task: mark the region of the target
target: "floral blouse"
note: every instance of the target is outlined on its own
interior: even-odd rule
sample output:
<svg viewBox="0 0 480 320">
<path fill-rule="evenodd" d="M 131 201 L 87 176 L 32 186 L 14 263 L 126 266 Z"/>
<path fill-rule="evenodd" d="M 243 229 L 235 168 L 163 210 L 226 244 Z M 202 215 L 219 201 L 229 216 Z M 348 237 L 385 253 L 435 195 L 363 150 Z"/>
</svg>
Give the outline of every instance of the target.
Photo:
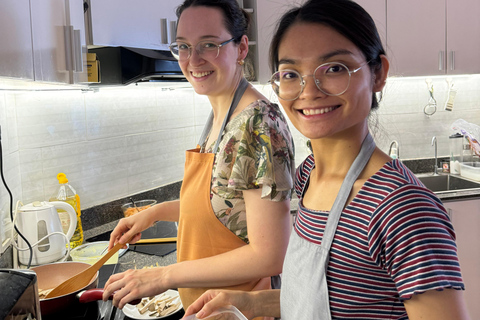
<svg viewBox="0 0 480 320">
<path fill-rule="evenodd" d="M 294 154 L 294 143 L 285 118 L 277 105 L 263 100 L 257 100 L 248 106 L 227 123 L 215 159 L 212 175 L 211 202 L 213 210 L 220 221 L 241 239 L 248 244 L 248 238 L 245 203 L 242 190 L 262 188 L 262 199 L 267 199 L 273 201 L 282 201 L 290 198 L 293 187 L 295 169 Z M 216 140 L 209 147 L 203 146 L 207 152 L 212 152 Z"/>
</svg>

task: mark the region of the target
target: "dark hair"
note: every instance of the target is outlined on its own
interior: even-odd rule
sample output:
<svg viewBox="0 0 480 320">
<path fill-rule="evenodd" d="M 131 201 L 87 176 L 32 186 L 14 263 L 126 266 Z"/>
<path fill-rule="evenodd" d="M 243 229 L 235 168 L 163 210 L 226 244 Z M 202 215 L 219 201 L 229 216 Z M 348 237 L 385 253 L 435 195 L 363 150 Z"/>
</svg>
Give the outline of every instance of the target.
<svg viewBox="0 0 480 320">
<path fill-rule="evenodd" d="M 304 5 L 292 9 L 283 15 L 278 24 L 271 43 L 270 50 L 270 67 L 272 72 L 277 71 L 279 64 L 278 52 L 280 43 L 288 29 L 296 23 L 302 23 L 302 22 L 323 24 L 332 28 L 355 44 L 365 56 L 366 60 L 373 71 L 380 69 L 382 65 L 380 55 L 385 55 L 385 51 L 373 19 L 362 7 L 355 2 L 350 0 L 309 0 Z M 378 101 L 374 92 L 373 94 L 372 105 L 372 109 L 378 108 Z"/>
<path fill-rule="evenodd" d="M 181 15 L 184 10 L 190 7 L 195 7 L 202 6 L 216 8 L 220 9 L 222 11 L 224 18 L 224 23 L 226 28 L 235 40 L 233 41 L 238 44 L 240 41 L 243 35 L 247 35 L 250 21 L 249 15 L 241 8 L 236 0 L 185 0 L 176 10 L 176 14 L 179 21 Z"/>
</svg>

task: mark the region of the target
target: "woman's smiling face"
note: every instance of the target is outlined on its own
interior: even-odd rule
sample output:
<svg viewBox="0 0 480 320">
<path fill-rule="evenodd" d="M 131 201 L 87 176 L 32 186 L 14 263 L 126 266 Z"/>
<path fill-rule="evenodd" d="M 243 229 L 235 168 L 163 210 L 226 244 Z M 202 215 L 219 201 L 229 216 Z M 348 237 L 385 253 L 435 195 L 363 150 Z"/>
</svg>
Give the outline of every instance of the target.
<svg viewBox="0 0 480 320">
<path fill-rule="evenodd" d="M 241 69 L 236 62 L 239 58 L 239 46 L 232 41 L 221 47 L 218 56 L 214 59 L 205 59 L 198 55 L 193 48 L 189 59 L 184 61 L 178 61 L 182 71 L 195 90 L 198 94 L 213 95 L 231 91 L 233 81 L 241 75 Z M 178 24 L 176 42 L 180 41 L 195 47 L 198 42 L 208 40 L 213 42 L 219 44 L 232 38 L 232 36 L 227 30 L 224 24 L 224 18 L 221 10 L 202 6 L 190 7 L 184 10 L 181 15 Z"/>
<path fill-rule="evenodd" d="M 326 137 L 332 137 L 338 134 L 354 134 L 360 129 L 367 125 L 367 118 L 370 112 L 372 101 L 372 90 L 379 91 L 374 86 L 374 77 L 369 66 L 366 65 L 351 75 L 349 87 L 344 93 L 338 96 L 330 96 L 323 93 L 317 88 L 311 76 L 304 77 L 306 84 L 302 93 L 295 101 L 286 101 L 278 98 L 294 126 L 309 139 L 316 139 Z M 315 69 L 320 65 L 327 62 L 339 62 L 347 66 L 350 71 L 360 67 L 366 63 L 363 53 L 349 40 L 329 26 L 315 23 L 296 23 L 287 30 L 279 45 L 278 57 L 279 63 L 279 71 L 287 69 L 296 70 L 301 76 L 312 75 Z"/>
</svg>

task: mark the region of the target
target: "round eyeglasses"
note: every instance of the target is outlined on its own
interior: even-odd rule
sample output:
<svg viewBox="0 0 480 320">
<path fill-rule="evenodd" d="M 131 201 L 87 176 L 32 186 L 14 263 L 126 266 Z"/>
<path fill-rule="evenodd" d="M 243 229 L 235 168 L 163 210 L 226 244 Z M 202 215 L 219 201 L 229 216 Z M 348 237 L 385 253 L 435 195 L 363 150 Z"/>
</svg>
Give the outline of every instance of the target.
<svg viewBox="0 0 480 320">
<path fill-rule="evenodd" d="M 348 89 L 351 75 L 352 74 L 358 71 L 364 66 L 368 64 L 368 62 L 351 71 L 344 64 L 336 62 L 323 63 L 315 69 L 313 75 L 300 75 L 297 71 L 288 69 L 275 72 L 272 76 L 269 82 L 277 96 L 282 99 L 288 101 L 296 100 L 304 90 L 306 83 L 304 78 L 308 76 L 313 76 L 316 85 L 319 90 L 325 94 L 331 96 L 338 96 L 342 94 Z"/>
<path fill-rule="evenodd" d="M 236 38 L 232 38 L 228 40 L 219 44 L 216 43 L 209 40 L 200 42 L 193 46 L 183 42 L 173 42 L 169 47 L 172 54 L 177 60 L 182 61 L 188 60 L 191 56 L 193 47 L 197 54 L 204 59 L 214 59 L 218 57 L 220 50 L 220 48 L 227 44 Z"/>
</svg>

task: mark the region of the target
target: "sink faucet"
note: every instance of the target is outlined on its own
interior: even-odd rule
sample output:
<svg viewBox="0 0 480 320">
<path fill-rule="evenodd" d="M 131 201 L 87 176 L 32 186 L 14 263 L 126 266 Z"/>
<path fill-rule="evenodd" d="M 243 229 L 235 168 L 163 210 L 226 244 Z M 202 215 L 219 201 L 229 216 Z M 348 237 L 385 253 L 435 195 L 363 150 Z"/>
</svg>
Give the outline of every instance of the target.
<svg viewBox="0 0 480 320">
<path fill-rule="evenodd" d="M 390 145 L 389 150 L 389 156 L 393 159 L 399 159 L 399 145 L 398 141 L 394 140 L 393 140 Z"/>
<path fill-rule="evenodd" d="M 434 175 L 438 175 L 438 167 L 437 148 L 437 140 L 436 136 L 433 136 L 432 140 L 431 145 L 435 147 L 435 160 L 434 171 Z"/>
</svg>

